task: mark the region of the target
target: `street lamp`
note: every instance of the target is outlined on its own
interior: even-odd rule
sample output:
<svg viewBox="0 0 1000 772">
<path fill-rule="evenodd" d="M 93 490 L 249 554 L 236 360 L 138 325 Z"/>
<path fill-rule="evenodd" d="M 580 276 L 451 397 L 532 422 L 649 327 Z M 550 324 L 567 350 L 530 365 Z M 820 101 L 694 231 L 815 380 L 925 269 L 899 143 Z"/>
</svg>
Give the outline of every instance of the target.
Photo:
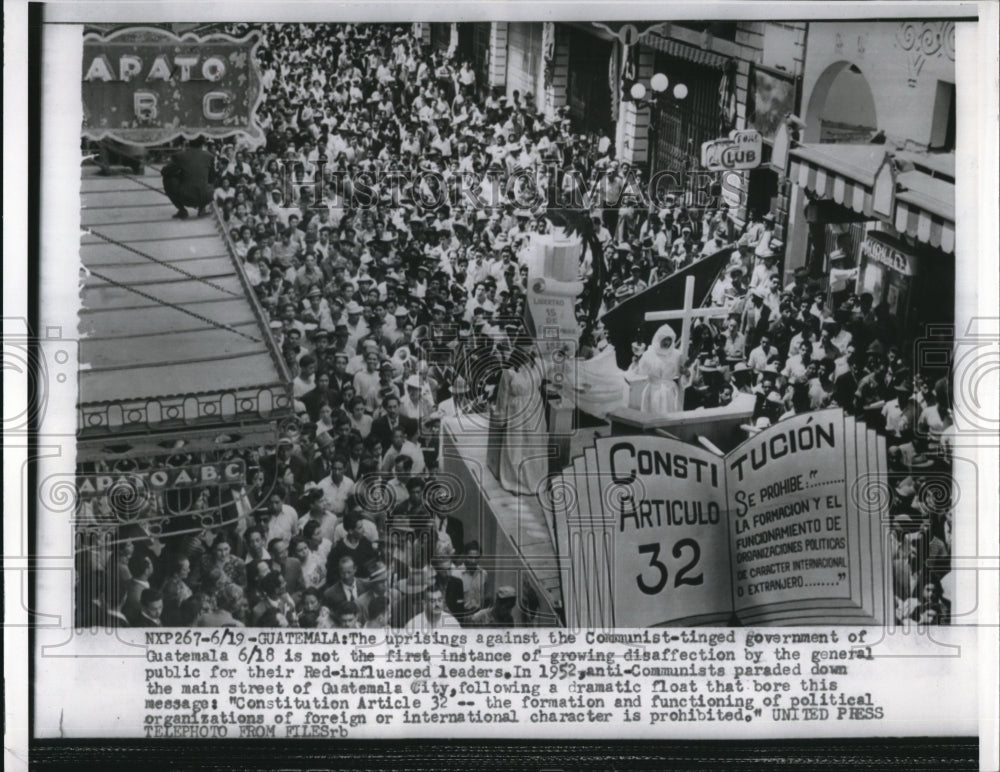
<svg viewBox="0 0 1000 772">
<path fill-rule="evenodd" d="M 665 94 L 670 85 L 668 76 L 662 73 L 655 73 L 650 80 L 650 89 L 653 93 L 647 98 L 647 88 L 641 83 L 634 83 L 629 91 L 634 101 L 653 107 L 658 99 Z M 684 100 L 689 92 L 686 85 L 682 83 L 674 84 L 672 95 L 674 99 L 678 101 Z"/>
<path fill-rule="evenodd" d="M 688 95 L 688 87 L 683 83 L 674 83 L 672 90 L 668 76 L 663 73 L 656 73 L 650 77 L 648 89 L 644 84 L 637 82 L 632 85 L 629 94 L 638 107 L 650 107 L 650 135 L 648 160 L 650 176 L 654 173 L 654 155 L 657 148 L 660 110 L 665 102 L 669 102 L 678 108 Z M 684 171 L 686 178 L 690 159 L 690 140 L 687 135 L 686 110 L 678 110 L 683 147 Z"/>
</svg>

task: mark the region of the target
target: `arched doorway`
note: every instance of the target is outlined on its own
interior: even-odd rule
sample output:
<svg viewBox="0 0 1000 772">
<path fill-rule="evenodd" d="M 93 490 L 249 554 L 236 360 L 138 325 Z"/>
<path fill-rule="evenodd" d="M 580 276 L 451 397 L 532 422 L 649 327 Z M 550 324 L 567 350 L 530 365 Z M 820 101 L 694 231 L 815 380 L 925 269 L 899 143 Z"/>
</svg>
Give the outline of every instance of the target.
<svg viewBox="0 0 1000 772">
<path fill-rule="evenodd" d="M 861 143 L 869 141 L 878 129 L 876 108 L 873 93 L 862 71 L 853 63 L 842 61 L 829 66 L 818 79 L 810 97 L 805 118 L 807 126 L 802 141 L 809 143 L 821 142 L 828 143 Z"/>
<path fill-rule="evenodd" d="M 801 140 L 807 144 L 869 144 L 878 134 L 878 116 L 873 92 L 862 70 L 855 64 L 845 60 L 830 64 L 818 78 L 808 98 L 804 117 L 806 125 Z M 789 239 L 789 249 L 785 267 L 786 271 L 803 264 L 813 271 L 827 270 L 826 257 L 836 248 L 842 249 L 850 256 L 856 256 L 869 225 L 860 215 L 845 208 L 824 209 L 820 215 L 812 205 L 813 214 L 798 218 Z M 807 202 L 798 186 L 793 186 L 790 211 L 805 212 Z"/>
</svg>

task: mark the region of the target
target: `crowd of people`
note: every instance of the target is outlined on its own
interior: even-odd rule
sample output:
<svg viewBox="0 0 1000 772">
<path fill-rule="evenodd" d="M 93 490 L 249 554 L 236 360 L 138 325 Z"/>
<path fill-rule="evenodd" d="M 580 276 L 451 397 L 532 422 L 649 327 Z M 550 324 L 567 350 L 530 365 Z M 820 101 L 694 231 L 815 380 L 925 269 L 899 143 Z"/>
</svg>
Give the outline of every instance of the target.
<svg viewBox="0 0 1000 772">
<path fill-rule="evenodd" d="M 925 493 L 929 473 L 947 466 L 949 403 L 946 382 L 921 380 L 885 307 L 852 293 L 853 269 L 834 266 L 820 282 L 800 271 L 783 287 L 773 216 L 757 212 L 741 230 L 719 200 L 698 208 L 679 190 L 650 201 L 633 192 L 641 171 L 618 162 L 608 138 L 573 134 L 565 112 L 546 118 L 531 94 L 500 95 L 479 84 L 471 64 L 420 44 L 409 27 L 362 25 L 235 25 L 227 31 L 239 35 L 257 28 L 264 97 L 257 111 L 267 142 L 256 148 L 236 139 L 205 142 L 214 159 L 215 209 L 270 325 L 273 341 L 291 375 L 297 420 L 272 447 L 243 453 L 248 482 L 156 504 L 168 524 L 152 534 L 137 518 L 110 543 L 94 542 L 81 551 L 85 585 L 101 590 L 78 605 L 80 624 L 343 627 L 425 627 L 532 624 L 540 602 L 529 585 L 500 584 L 481 560 L 481 546 L 454 511 L 454 494 L 438 480 L 441 408 L 482 413 L 494 407 L 501 373 L 533 359 L 532 341 L 523 323 L 531 236 L 552 228 L 545 214 L 554 197 L 594 204 L 586 213 L 604 253 L 604 283 L 592 283 L 594 254 L 585 250 L 579 273 L 607 309 L 692 262 L 730 247 L 734 255 L 710 296 L 729 316 L 696 326 L 689 351 L 679 353 L 684 408 L 726 405 L 737 390 L 757 395 L 752 432 L 787 414 L 836 405 L 883 426 L 899 478 L 892 522 L 897 613 L 924 621 L 947 620 L 941 583 L 950 546 L 950 511 Z M 608 345 L 599 324 L 581 340 L 581 357 L 593 356 Z M 635 368 L 650 343 L 635 340 Z M 590 303 L 586 295 L 578 300 L 581 322 Z M 171 462 L 181 465 L 203 460 L 183 456 Z"/>
<path fill-rule="evenodd" d="M 675 395 L 663 396 L 663 378 L 658 379 L 661 391 L 646 399 L 653 411 L 657 400 L 676 400 L 672 410 L 729 406 L 740 392 L 753 399 L 752 421 L 740 428 L 748 437 L 791 415 L 838 406 L 880 432 L 887 443 L 889 467 L 883 519 L 888 528 L 896 619 L 943 625 L 949 620 L 951 594 L 952 500 L 952 454 L 955 432 L 947 371 L 919 369 L 913 359 L 913 341 L 899 328 L 887 304 L 875 304 L 871 293 L 857 292 L 857 268 L 847 267 L 847 253 L 838 247 L 829 254 L 830 269 L 818 280 L 804 268 L 797 269 L 789 282 L 783 284 L 771 238 L 773 220 L 767 215 L 752 223 L 739 238 L 728 263 L 711 290 L 711 303 L 725 315 L 695 322 L 688 352 L 675 349 L 676 334 L 667 325 L 659 330 L 648 347 L 640 339 L 633 344 L 632 374 L 669 370 L 677 375 Z"/>
</svg>

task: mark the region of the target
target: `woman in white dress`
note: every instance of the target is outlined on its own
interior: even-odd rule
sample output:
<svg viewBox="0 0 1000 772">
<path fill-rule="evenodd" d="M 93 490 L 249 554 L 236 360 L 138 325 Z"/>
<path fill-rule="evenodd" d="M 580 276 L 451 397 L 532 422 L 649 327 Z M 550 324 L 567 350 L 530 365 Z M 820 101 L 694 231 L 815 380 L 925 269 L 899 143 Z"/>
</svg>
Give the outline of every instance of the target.
<svg viewBox="0 0 1000 772">
<path fill-rule="evenodd" d="M 640 358 L 637 368 L 637 375 L 645 376 L 648 380 L 641 395 L 640 410 L 655 415 L 665 415 L 682 410 L 682 394 L 679 382 L 681 377 L 685 372 L 684 355 L 676 346 L 676 335 L 670 324 L 665 324 L 657 330 L 648 349 Z"/>
</svg>

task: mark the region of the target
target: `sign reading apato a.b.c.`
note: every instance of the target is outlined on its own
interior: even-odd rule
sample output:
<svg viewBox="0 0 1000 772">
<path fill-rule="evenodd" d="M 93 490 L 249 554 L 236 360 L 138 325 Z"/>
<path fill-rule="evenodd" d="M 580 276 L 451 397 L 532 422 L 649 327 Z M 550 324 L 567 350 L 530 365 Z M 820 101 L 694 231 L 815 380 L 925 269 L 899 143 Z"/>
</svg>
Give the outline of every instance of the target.
<svg viewBox="0 0 1000 772">
<path fill-rule="evenodd" d="M 709 171 L 744 170 L 757 168 L 762 162 L 763 142 L 761 134 L 754 130 L 732 131 L 729 137 L 709 141 L 702 144 L 701 151 L 701 166 Z"/>
<path fill-rule="evenodd" d="M 149 27 L 129 27 L 104 35 L 90 33 L 85 36 L 82 72 L 83 136 L 93 139 L 112 138 L 130 144 L 147 145 L 164 143 L 178 137 L 243 135 L 253 144 L 263 144 L 264 136 L 255 119 L 255 110 L 262 97 L 262 86 L 253 51 L 259 39 L 253 34 L 240 39 L 221 34 L 199 35 L 189 32 L 180 37 L 166 30 Z"/>
</svg>

